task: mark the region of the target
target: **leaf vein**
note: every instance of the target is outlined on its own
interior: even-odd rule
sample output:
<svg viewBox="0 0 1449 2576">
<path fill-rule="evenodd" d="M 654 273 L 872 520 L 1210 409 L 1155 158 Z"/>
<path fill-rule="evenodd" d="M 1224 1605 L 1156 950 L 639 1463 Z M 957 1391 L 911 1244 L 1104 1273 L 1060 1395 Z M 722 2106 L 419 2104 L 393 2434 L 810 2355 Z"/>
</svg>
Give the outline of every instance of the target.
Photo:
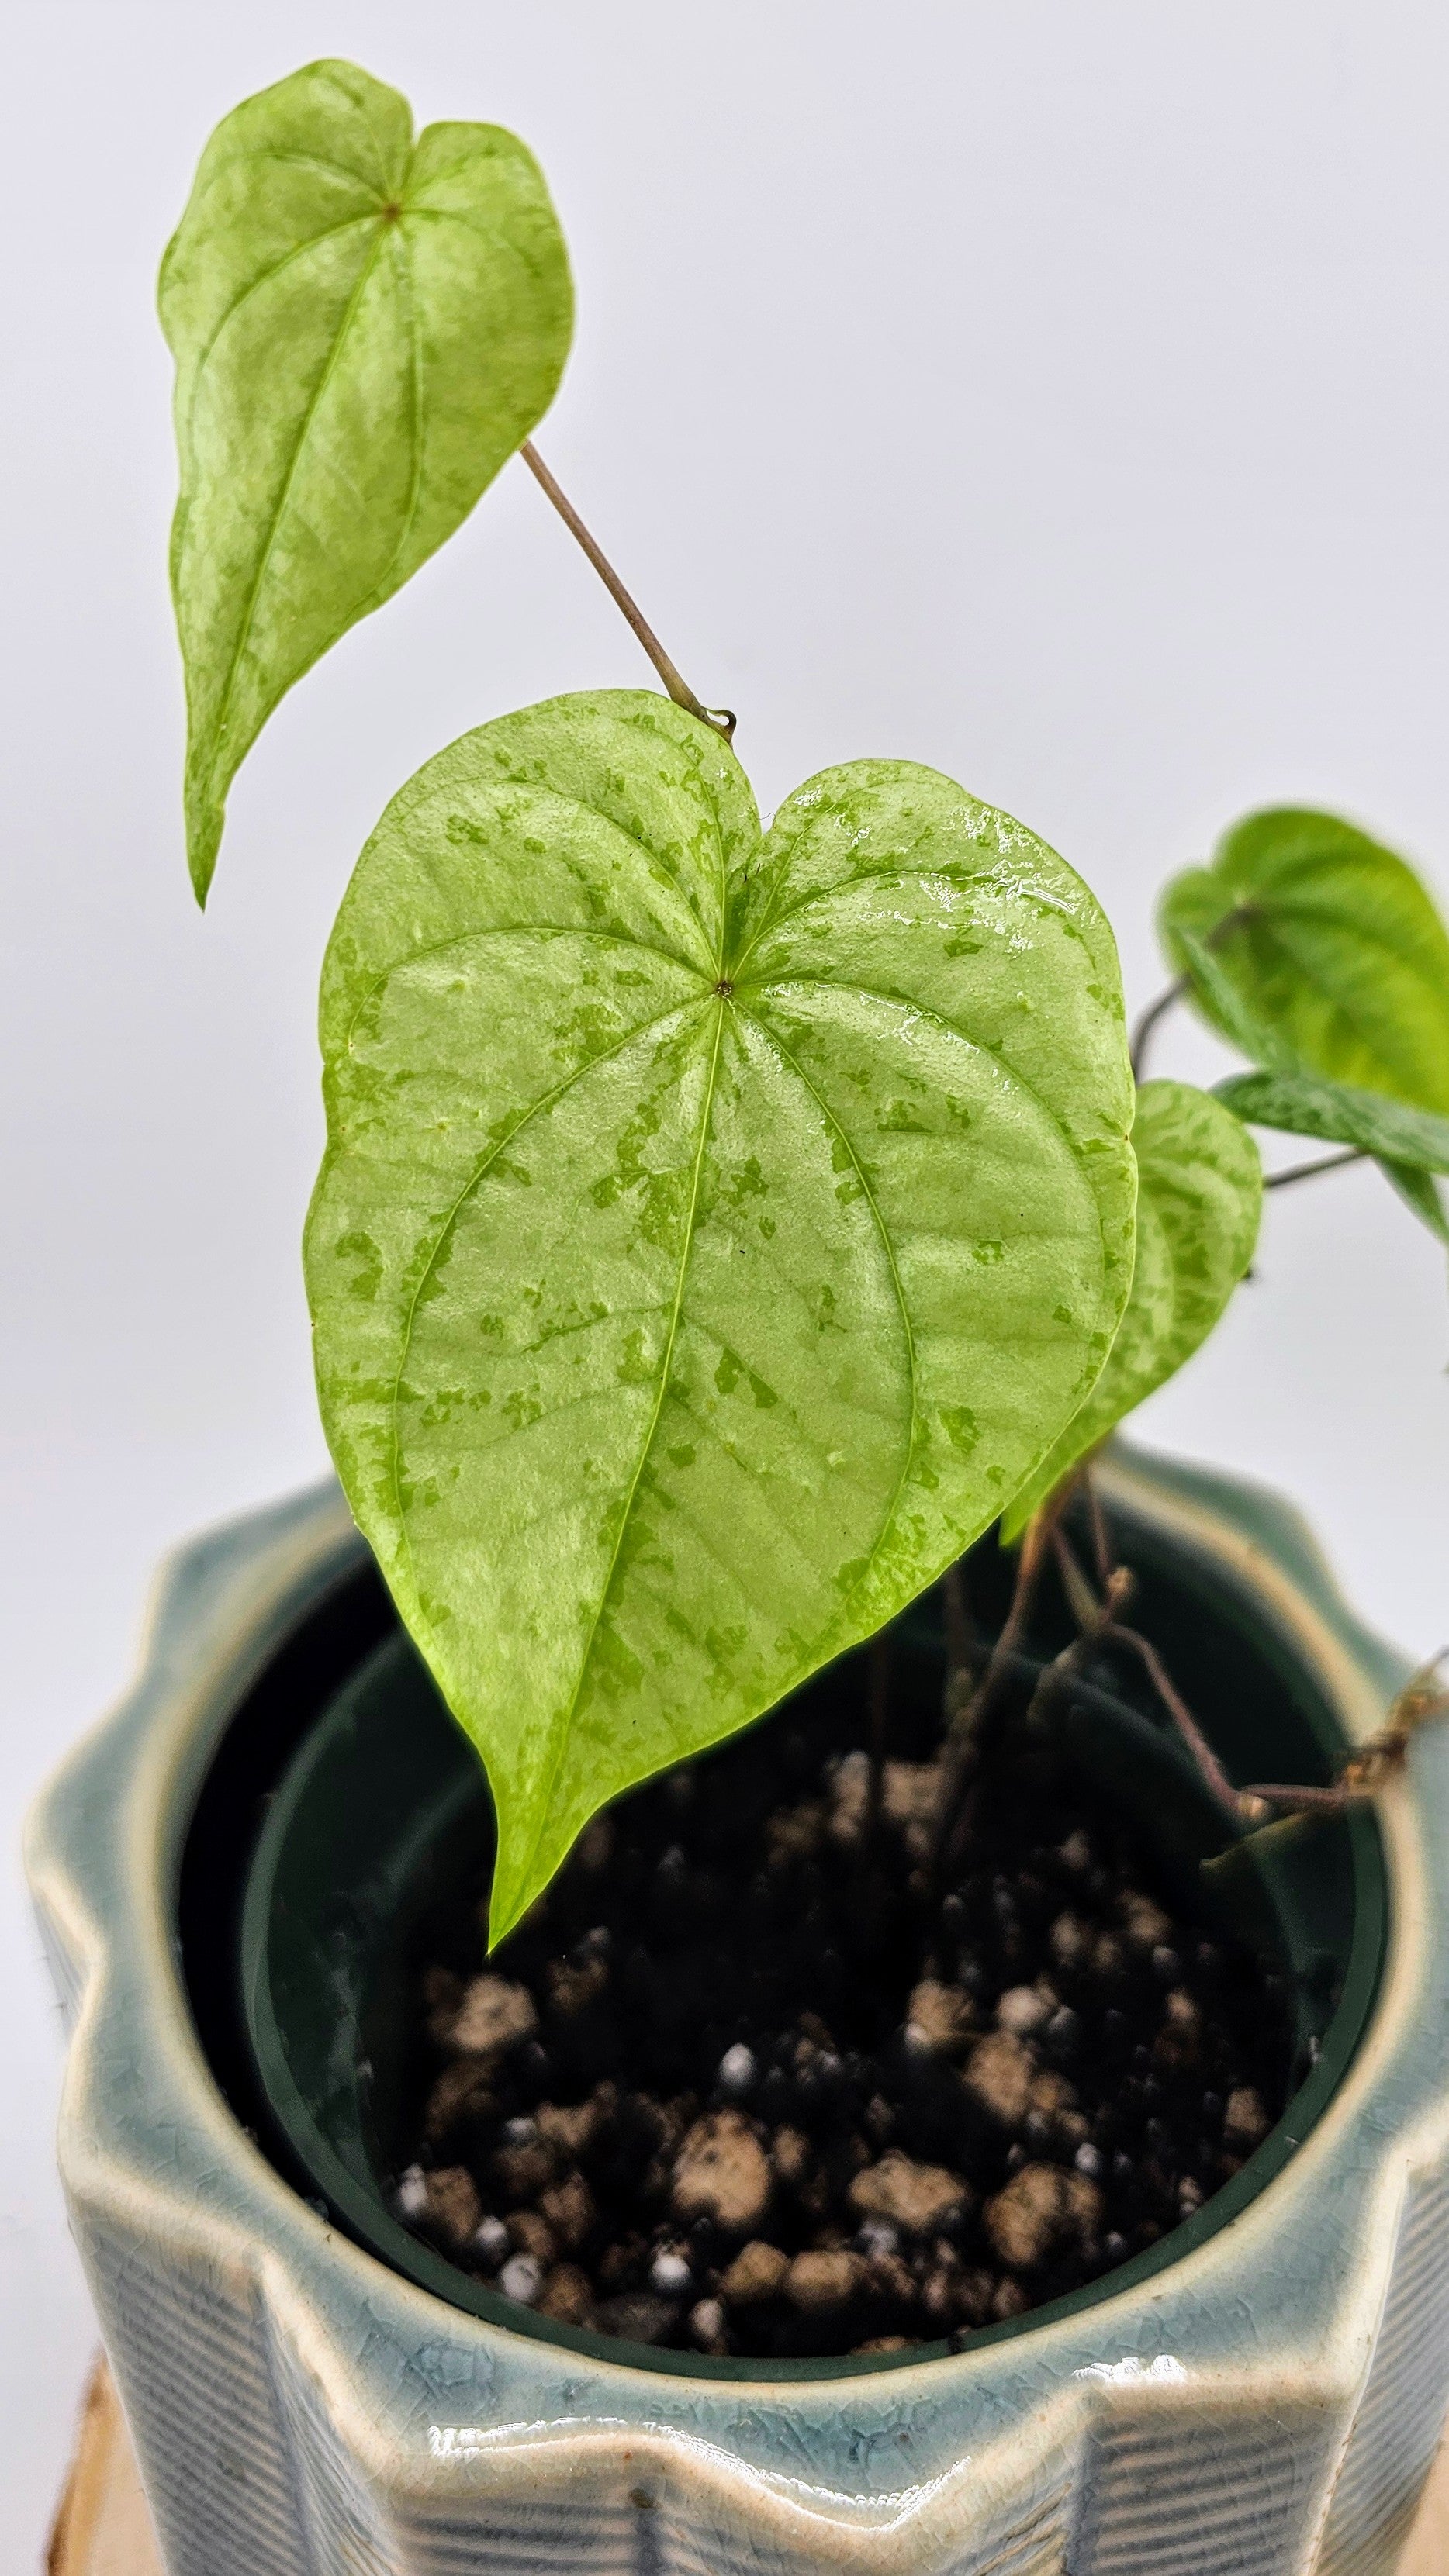
<svg viewBox="0 0 1449 2576">
<path fill-rule="evenodd" d="M 529 1851 L 527 1867 L 531 1867 L 543 1834 L 571 1728 L 617 1570 L 640 1482 L 653 1446 L 667 1394 L 683 1303 L 684 1289 L 695 1239 L 695 1222 L 701 1180 L 710 1129 L 725 1013 L 722 1004 L 716 1007 L 714 1038 L 706 1078 L 674 1303 L 660 1364 L 656 1399 L 620 1516 L 610 1560 L 599 1594 L 570 1701 L 555 1731 L 552 1756 L 538 1802 L 539 1824 Z"/>
<path fill-rule="evenodd" d="M 324 395 L 337 368 L 354 317 L 364 291 L 376 268 L 385 234 L 380 227 L 378 241 L 362 269 L 301 422 L 246 605 L 241 628 L 231 656 L 221 705 L 212 729 L 211 757 L 208 767 L 208 786 L 214 781 L 220 744 L 230 712 L 238 673 L 251 632 L 261 592 L 310 432 Z"/>
<path fill-rule="evenodd" d="M 756 1012 L 745 1010 L 741 1016 L 748 1017 L 789 1066 L 816 1103 L 821 1115 L 842 1141 L 862 1187 L 883 1248 L 902 1323 L 908 1365 L 910 1397 L 910 1426 L 901 1467 L 890 1500 L 865 1564 L 853 1590 L 858 1592 L 874 1565 L 887 1538 L 907 1482 L 921 1425 L 918 1367 L 913 1328 L 893 1244 L 868 1177 L 852 1139 L 786 1042 Z"/>
<path fill-rule="evenodd" d="M 416 1594 L 417 1584 L 406 1515 L 401 1502 L 401 1438 L 399 1420 L 401 1392 L 420 1300 L 465 1205 L 497 1158 L 535 1117 L 553 1106 L 593 1069 L 621 1053 L 627 1045 L 697 1004 L 677 1004 L 628 1030 L 615 1044 L 586 1058 L 548 1092 L 540 1095 L 478 1161 L 444 1217 L 412 1293 L 404 1320 L 396 1373 L 387 1408 L 390 1428 L 389 1476 L 395 1521 L 401 1531 Z"/>
<path fill-rule="evenodd" d="M 591 939 L 626 948 L 698 974 L 697 964 L 678 953 L 623 933 L 611 932 L 596 926 L 526 922 L 518 924 L 485 925 L 451 934 L 446 938 L 400 954 L 370 980 L 358 1000 L 346 1028 L 343 1045 L 350 1050 L 358 1020 L 377 991 L 397 975 L 429 959 L 445 954 L 451 949 L 494 938 L 526 937 Z"/>
</svg>

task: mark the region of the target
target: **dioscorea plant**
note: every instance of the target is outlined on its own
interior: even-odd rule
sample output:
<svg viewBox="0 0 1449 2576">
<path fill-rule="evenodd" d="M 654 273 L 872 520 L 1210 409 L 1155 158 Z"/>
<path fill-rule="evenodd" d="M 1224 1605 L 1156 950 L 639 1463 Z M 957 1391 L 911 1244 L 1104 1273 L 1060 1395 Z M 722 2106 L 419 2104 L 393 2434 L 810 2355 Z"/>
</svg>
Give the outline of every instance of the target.
<svg viewBox="0 0 1449 2576">
<path fill-rule="evenodd" d="M 193 881 L 205 899 L 231 778 L 277 699 L 352 622 L 390 597 L 519 450 L 618 598 L 668 690 L 580 693 L 487 723 L 432 759 L 394 800 L 361 857 L 329 946 L 321 1003 L 329 1139 L 305 1246 L 323 1416 L 342 1482 L 410 1631 L 486 1765 L 498 1815 L 493 1937 L 521 1918 L 591 1815 L 626 1787 L 741 1727 L 940 1578 L 994 1521 L 1023 1542 L 1014 1634 L 1050 1540 L 1087 1633 L 1151 1648 L 1120 1623 L 1125 1582 L 1104 1557 L 1094 1591 L 1061 1535 L 1060 1508 L 1102 1438 L 1203 1343 L 1252 1259 L 1264 1181 L 1250 1126 L 1285 1129 L 1340 1148 L 1267 1184 L 1369 1154 L 1446 1240 L 1437 1175 L 1449 1172 L 1449 936 L 1409 867 L 1347 824 L 1301 811 L 1255 815 L 1168 891 L 1162 925 L 1176 980 L 1139 1028 L 1135 1070 L 1166 1004 L 1187 994 L 1253 1066 L 1216 1089 L 1132 1077 L 1113 936 L 1083 881 L 1031 832 L 931 769 L 873 757 L 810 779 L 762 829 L 727 716 L 694 698 L 528 439 L 559 383 L 572 319 L 567 256 L 540 174 L 517 139 L 489 125 L 432 125 L 415 143 L 405 102 L 349 64 L 319 63 L 243 104 L 213 136 L 161 275 L 182 473 L 171 564 L 191 709 L 185 809 Z M 956 1740 L 991 1679 L 958 1692 Z M 1190 1743 L 1192 1717 L 1157 1674 Z"/>
</svg>

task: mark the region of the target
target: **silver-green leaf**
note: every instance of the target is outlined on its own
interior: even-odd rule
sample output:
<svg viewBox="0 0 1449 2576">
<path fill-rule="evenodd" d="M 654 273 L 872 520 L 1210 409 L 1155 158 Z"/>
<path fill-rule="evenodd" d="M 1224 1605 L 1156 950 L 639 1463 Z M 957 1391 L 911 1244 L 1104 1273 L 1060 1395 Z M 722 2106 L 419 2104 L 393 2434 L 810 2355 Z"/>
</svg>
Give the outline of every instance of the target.
<svg viewBox="0 0 1449 2576">
<path fill-rule="evenodd" d="M 745 774 L 718 734 L 649 692 L 570 696 L 482 727 L 430 762 L 395 800 L 361 858 L 328 950 L 321 1015 L 329 1137 L 305 1253 L 324 1420 L 351 1503 L 445 1698 L 486 1759 L 500 1826 L 491 1925 L 500 1937 L 540 1891 L 591 1814 L 628 1785 L 741 1726 L 916 1595 L 999 1511 L 1075 1412 L 1110 1348 L 1131 1279 L 1135 1184 L 1120 983 L 1111 931 L 1081 880 L 1032 834 L 930 769 L 872 760 L 823 773 L 789 799 L 763 835 Z"/>
<path fill-rule="evenodd" d="M 1165 891 L 1160 918 L 1168 957 L 1189 974 L 1199 1007 L 1238 1044 L 1243 1042 L 1181 934 L 1194 934 L 1243 1008 L 1296 1059 L 1331 1078 L 1449 1114 L 1449 934 L 1423 885 L 1405 862 L 1358 829 L 1326 812 L 1277 808 L 1251 816 L 1225 835 L 1210 866 L 1180 874 Z"/>
<path fill-rule="evenodd" d="M 1105 1367 L 1082 1407 L 1003 1517 L 1003 1536 L 1009 1541 L 1018 1536 L 1033 1512 L 1125 1416 L 1176 1373 L 1211 1333 L 1252 1259 L 1261 1215 L 1262 1177 L 1258 1153 L 1239 1121 L 1210 1094 L 1180 1082 L 1154 1079 L 1139 1089 L 1132 1137 L 1139 1171 L 1136 1258 L 1130 1298 Z"/>
<path fill-rule="evenodd" d="M 192 881 L 203 902 L 213 873 L 230 780 L 280 697 L 351 625 L 389 598 L 455 529 L 552 401 L 569 346 L 573 305 L 566 251 L 541 173 L 525 146 L 501 127 L 436 123 L 415 140 L 407 101 L 350 63 L 323 60 L 240 104 L 212 134 L 160 274 L 160 318 L 176 362 L 175 419 L 181 474 L 170 561 L 187 684 L 186 824 Z"/>
</svg>

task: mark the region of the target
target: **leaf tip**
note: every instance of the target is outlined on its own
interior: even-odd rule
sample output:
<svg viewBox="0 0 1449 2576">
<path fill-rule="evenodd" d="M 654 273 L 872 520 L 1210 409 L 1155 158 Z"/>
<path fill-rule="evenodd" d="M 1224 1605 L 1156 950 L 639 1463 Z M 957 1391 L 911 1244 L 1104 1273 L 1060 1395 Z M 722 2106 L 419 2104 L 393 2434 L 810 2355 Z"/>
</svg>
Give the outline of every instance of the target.
<svg viewBox="0 0 1449 2576">
<path fill-rule="evenodd" d="M 224 807 L 188 808 L 186 819 L 188 864 L 191 881 L 199 909 L 205 910 L 215 871 L 224 825 Z"/>
</svg>

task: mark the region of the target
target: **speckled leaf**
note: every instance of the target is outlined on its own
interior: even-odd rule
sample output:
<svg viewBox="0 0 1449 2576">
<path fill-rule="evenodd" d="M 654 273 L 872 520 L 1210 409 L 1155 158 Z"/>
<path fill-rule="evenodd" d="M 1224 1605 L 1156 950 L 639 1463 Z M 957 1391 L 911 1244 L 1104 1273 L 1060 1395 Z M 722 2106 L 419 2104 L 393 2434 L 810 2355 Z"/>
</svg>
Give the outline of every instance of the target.
<svg viewBox="0 0 1449 2576">
<path fill-rule="evenodd" d="M 500 1822 L 492 1930 L 501 1937 L 544 1885 L 590 1814 L 628 1785 L 741 1726 L 908 1601 L 992 1519 L 1076 1409 L 1109 1349 L 1131 1277 L 1134 1178 L 1119 973 L 1108 925 L 1076 875 L 1030 833 L 929 769 L 872 760 L 826 772 L 791 797 L 762 837 L 746 775 L 717 734 L 648 692 L 566 697 L 481 728 L 429 763 L 394 802 L 362 857 L 331 940 L 321 1002 L 329 1142 L 308 1228 L 307 1265 L 324 1421 L 352 1505 L 445 1696 L 486 1760 Z"/>
<path fill-rule="evenodd" d="M 552 401 L 568 348 L 572 306 L 566 251 L 542 177 L 528 150 L 506 130 L 482 124 L 433 124 L 415 141 L 407 101 L 348 62 L 319 61 L 234 109 L 212 135 L 160 275 L 160 317 L 177 365 L 175 415 L 181 474 L 170 561 L 190 710 L 184 806 L 193 884 L 204 902 L 222 832 L 227 788 L 281 695 L 358 619 L 385 602 L 456 527 Z"/>
<path fill-rule="evenodd" d="M 1380 1160 L 1391 1160 L 1432 1172 L 1449 1173 L 1449 1118 L 1389 1098 L 1383 1094 L 1328 1080 L 1313 1073 L 1269 1071 L 1229 1077 L 1215 1086 L 1215 1095 L 1247 1124 L 1356 1147 Z"/>
<path fill-rule="evenodd" d="M 1375 1158 L 1395 1189 L 1442 1241 L 1449 1239 L 1440 1193 L 1431 1175 L 1449 1172 L 1449 1117 L 1302 1070 L 1275 1070 L 1227 1078 L 1214 1087 L 1216 1095 L 1245 1123 L 1354 1147 Z"/>
<path fill-rule="evenodd" d="M 1262 1178 L 1258 1152 L 1237 1119 L 1210 1094 L 1180 1082 L 1157 1080 L 1140 1088 L 1132 1135 L 1139 1171 L 1135 1268 L 1130 1298 L 1105 1368 L 1085 1403 L 1004 1517 L 1003 1536 L 1013 1540 L 1051 1490 L 1131 1411 L 1175 1373 L 1211 1333 L 1251 1260 L 1260 1222 Z"/>
<path fill-rule="evenodd" d="M 1252 815 L 1225 836 L 1210 867 L 1187 871 L 1168 885 L 1160 922 L 1172 962 L 1192 976 L 1195 995 L 1206 1015 L 1238 1044 L 1243 1042 L 1181 940 L 1185 930 L 1207 945 L 1222 976 L 1255 1021 L 1271 1031 L 1297 1060 L 1330 1077 L 1449 1114 L 1449 935 L 1424 887 L 1404 861 L 1341 819 L 1309 810 L 1279 809 Z"/>
</svg>

